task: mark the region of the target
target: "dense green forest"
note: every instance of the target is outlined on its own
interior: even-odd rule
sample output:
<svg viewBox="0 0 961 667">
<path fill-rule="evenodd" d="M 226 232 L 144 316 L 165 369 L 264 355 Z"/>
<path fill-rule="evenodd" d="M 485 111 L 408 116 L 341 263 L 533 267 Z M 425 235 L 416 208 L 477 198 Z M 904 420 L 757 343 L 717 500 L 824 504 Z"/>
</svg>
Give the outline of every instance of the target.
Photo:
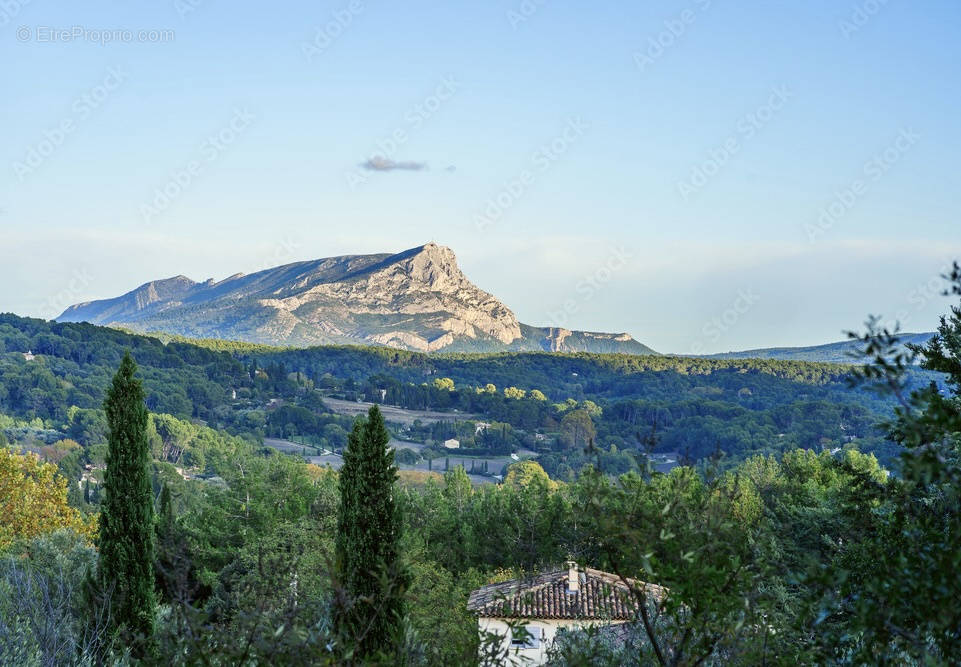
<svg viewBox="0 0 961 667">
<path fill-rule="evenodd" d="M 3 315 L 0 322 L 0 502 L 0 664 L 478 664 L 505 662 L 465 605 L 472 589 L 573 561 L 667 587 L 653 623 L 632 622 L 621 639 L 587 631 L 563 633 L 550 658 L 557 665 L 886 664 L 949 665 L 961 652 L 959 502 L 961 483 L 961 308 L 954 308 L 930 343 L 906 349 L 872 320 L 860 341 L 868 363 L 855 367 L 768 361 L 541 354 L 434 357 L 374 348 L 276 349 L 211 341 L 162 340 L 84 324 L 58 324 Z M 330 411 L 324 401 L 365 399 L 412 409 L 431 409 L 455 415 L 449 422 L 408 424 L 403 433 L 426 442 L 454 434 L 478 451 L 530 447 L 538 457 L 510 464 L 501 484 L 474 485 L 462 467 L 421 475 L 397 473 L 378 411 L 357 421 Z M 152 556 L 149 591 L 134 608 L 98 560 L 102 549 L 125 536 L 103 532 L 104 512 L 148 517 L 153 533 L 141 545 Z M 262 446 L 270 435 L 306 438 L 342 450 L 350 465 L 341 473 Z M 110 494 L 125 447 L 144 453 L 148 508 L 127 507 Z M 393 540 L 389 554 L 364 539 L 366 497 L 377 498 L 382 532 Z M 378 641 L 365 641 L 363 605 L 396 611 L 377 615 Z M 655 472 L 652 455 L 660 451 L 688 458 L 668 473 Z M 149 409 L 142 422 L 116 421 L 139 405 Z M 133 375 L 120 362 L 127 350 L 140 366 Z M 145 395 L 116 389 L 142 380 Z M 953 294 L 961 297 L 961 271 L 954 271 Z M 102 409 L 112 385 L 113 413 Z"/>
<path fill-rule="evenodd" d="M 332 413 L 323 403 L 325 397 L 372 400 L 413 410 L 456 411 L 505 426 L 499 431 L 465 437 L 464 447 L 479 454 L 524 448 L 542 454 L 542 464 L 554 478 L 568 479 L 588 460 L 582 455 L 585 435 L 606 455 L 600 464 L 611 473 L 640 468 L 648 452 L 670 452 L 689 462 L 723 452 L 731 465 L 752 454 L 783 452 L 798 447 L 820 450 L 850 447 L 876 454 L 884 464 L 894 459 L 897 447 L 872 426 L 892 407 L 891 399 L 849 387 L 850 366 L 767 360 L 710 360 L 678 357 L 539 353 L 432 356 L 384 348 L 340 347 L 285 349 L 222 341 L 189 341 L 173 337 L 153 338 L 85 324 L 55 323 L 3 315 L 0 321 L 0 413 L 28 421 L 40 419 L 46 429 L 57 431 L 87 446 L 96 444 L 99 404 L 113 368 L 128 348 L 140 364 L 150 410 L 258 441 L 265 437 L 307 436 L 317 446 L 342 449 L 351 420 Z M 911 370 L 909 382 L 921 386 L 931 375 L 922 370 Z"/>
</svg>

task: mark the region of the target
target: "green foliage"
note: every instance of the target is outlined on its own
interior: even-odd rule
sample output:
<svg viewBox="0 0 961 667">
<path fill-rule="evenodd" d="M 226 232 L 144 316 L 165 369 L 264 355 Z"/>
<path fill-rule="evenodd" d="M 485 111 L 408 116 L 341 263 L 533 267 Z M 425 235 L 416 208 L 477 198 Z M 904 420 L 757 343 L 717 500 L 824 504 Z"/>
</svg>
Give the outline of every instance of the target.
<svg viewBox="0 0 961 667">
<path fill-rule="evenodd" d="M 557 484 L 552 482 L 544 470 L 536 461 L 529 460 L 514 463 L 508 466 L 507 474 L 504 479 L 504 484 L 519 489 L 524 489 L 537 484 L 544 485 L 548 488 L 553 489 L 557 489 Z"/>
<path fill-rule="evenodd" d="M 519 389 L 516 387 L 511 386 L 504 389 L 504 394 L 505 398 L 518 400 L 524 398 L 526 394 L 526 390 Z"/>
<path fill-rule="evenodd" d="M 913 663 L 941 665 L 953 664 L 961 653 L 961 613 L 957 604 L 961 590 L 961 430 L 961 306 L 954 305 L 941 321 L 937 332 L 926 345 L 899 346 L 898 332 L 879 327 L 877 318 L 868 319 L 868 331 L 858 339 L 868 360 L 858 378 L 895 397 L 899 404 L 886 428 L 893 439 L 905 446 L 898 477 L 881 484 L 876 477 L 854 471 L 860 478 L 843 511 L 866 528 L 860 539 L 853 540 L 823 577 L 813 580 L 823 586 L 824 594 L 819 619 L 826 630 L 821 648 L 826 656 L 853 656 L 853 660 L 882 664 Z M 923 368 L 945 374 L 944 387 L 934 384 L 911 391 L 907 373 L 918 358 Z M 949 276 L 948 295 L 961 296 L 961 267 L 955 264 Z"/>
<path fill-rule="evenodd" d="M 85 603 L 85 581 L 96 564 L 96 552 L 82 537 L 71 531 L 61 531 L 17 542 L 0 555 L 0 664 L 28 666 L 55 665 L 95 665 L 108 636 L 105 617 L 88 613 Z"/>
<path fill-rule="evenodd" d="M 446 377 L 442 378 L 436 378 L 433 382 L 433 387 L 440 390 L 449 391 L 453 391 L 455 388 L 454 382 L 449 378 Z"/>
<path fill-rule="evenodd" d="M 560 629 L 554 643 L 549 650 L 549 664 L 559 667 L 614 667 L 639 666 L 655 664 L 657 660 L 642 626 L 638 624 L 627 624 L 616 629 L 592 626 L 582 629 Z"/>
<path fill-rule="evenodd" d="M 223 471 L 239 456 L 251 450 L 250 442 L 238 437 L 165 414 L 151 414 L 148 429 L 151 451 L 154 459 L 201 471 L 208 469 L 215 471 Z"/>
<path fill-rule="evenodd" d="M 336 477 L 332 472 L 309 465 L 296 458 L 277 455 L 266 457 L 244 452 L 223 469 L 223 480 L 190 480 L 169 488 L 174 514 L 172 524 L 161 511 L 158 522 L 158 580 L 171 611 L 158 619 L 157 650 L 176 664 L 191 664 L 187 657 L 201 655 L 215 664 L 230 665 L 256 661 L 265 664 L 288 664 L 309 661 L 319 664 L 333 664 L 334 656 L 325 648 L 333 639 L 330 623 L 331 580 L 330 575 L 338 498 Z"/>
<path fill-rule="evenodd" d="M 410 624 L 425 647 L 425 663 L 435 665 L 463 665 L 476 664 L 479 641 L 476 618 L 467 609 L 465 602 L 471 591 L 486 583 L 478 571 L 472 570 L 456 575 L 431 560 L 416 560 L 411 567 L 411 586 L 408 593 Z"/>
<path fill-rule="evenodd" d="M 395 451 L 395 458 L 398 463 L 410 465 L 418 463 L 421 460 L 421 456 L 414 450 L 407 448 L 402 448 Z"/>
<path fill-rule="evenodd" d="M 566 446 L 572 448 L 578 447 L 583 448 L 592 443 L 596 437 L 596 431 L 591 417 L 588 411 L 584 409 L 575 409 L 566 413 L 561 421 L 561 430 L 563 439 Z"/>
<path fill-rule="evenodd" d="M 106 472 L 104 477 L 103 500 L 99 522 L 99 551 L 98 577 L 103 590 L 108 592 L 112 621 L 127 638 L 150 637 L 153 631 L 155 604 L 153 584 L 153 505 L 148 466 L 150 460 L 147 433 L 148 416 L 140 381 L 134 377 L 137 369 L 132 357 L 128 353 L 122 360 L 104 404 L 110 430 Z"/>
<path fill-rule="evenodd" d="M 408 584 L 408 576 L 401 561 L 400 547 L 401 529 L 400 515 L 394 499 L 394 484 L 396 477 L 393 452 L 387 445 L 390 438 L 377 405 L 370 408 L 366 421 L 359 418 L 351 433 L 340 473 L 340 498 L 336 542 L 336 573 L 343 592 L 335 607 L 335 622 L 341 645 L 352 650 L 348 655 L 360 658 L 391 654 L 400 642 L 400 632 L 405 614 L 404 594 Z"/>
<path fill-rule="evenodd" d="M 482 571 L 503 568 L 515 568 L 526 571 L 563 561 L 572 547 L 571 527 L 577 526 L 570 513 L 570 502 L 566 493 L 555 492 L 556 486 L 535 465 L 522 467 L 516 484 L 490 485 L 474 488 L 462 467 L 457 466 L 445 473 L 443 489 L 429 483 L 422 492 L 406 492 L 402 497 L 407 527 L 405 534 L 416 546 L 413 550 L 423 549 L 428 557 L 453 573 L 462 574 L 473 568 Z"/>
<path fill-rule="evenodd" d="M 633 473 L 626 474 L 613 484 L 596 472 L 588 471 L 580 490 L 578 508 L 589 524 L 588 533 L 604 537 L 596 546 L 595 562 L 632 581 L 631 590 L 637 601 L 650 648 L 658 664 L 699 664 L 715 655 L 749 655 L 764 638 L 753 598 L 758 571 L 751 544 L 758 529 L 759 507 L 753 487 L 732 475 L 703 479 L 691 468 L 676 468 L 667 475 L 656 475 L 648 481 Z M 648 583 L 666 587 L 666 591 L 648 587 Z"/>
</svg>

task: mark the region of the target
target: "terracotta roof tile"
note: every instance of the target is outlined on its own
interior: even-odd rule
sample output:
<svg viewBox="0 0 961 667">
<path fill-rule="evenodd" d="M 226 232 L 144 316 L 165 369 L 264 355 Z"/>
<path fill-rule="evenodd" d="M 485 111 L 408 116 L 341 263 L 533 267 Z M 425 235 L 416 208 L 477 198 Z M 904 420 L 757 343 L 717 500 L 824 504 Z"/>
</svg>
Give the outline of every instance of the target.
<svg viewBox="0 0 961 667">
<path fill-rule="evenodd" d="M 530 577 L 486 586 L 473 592 L 468 600 L 468 609 L 479 616 L 503 618 L 586 619 L 609 620 L 632 620 L 636 617 L 637 603 L 626 584 L 616 575 L 588 568 L 580 569 L 581 578 L 578 592 L 568 592 L 568 568 L 543 573 Z M 634 580 L 628 580 L 632 587 L 644 587 L 648 594 L 658 600 L 662 599 L 666 591 L 663 587 Z"/>
</svg>

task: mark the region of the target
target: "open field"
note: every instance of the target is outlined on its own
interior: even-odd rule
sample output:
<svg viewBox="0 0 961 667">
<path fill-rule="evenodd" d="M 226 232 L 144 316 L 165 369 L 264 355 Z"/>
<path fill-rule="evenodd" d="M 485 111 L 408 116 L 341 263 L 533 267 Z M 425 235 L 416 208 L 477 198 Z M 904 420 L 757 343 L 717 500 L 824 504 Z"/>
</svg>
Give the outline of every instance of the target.
<svg viewBox="0 0 961 667">
<path fill-rule="evenodd" d="M 445 412 L 425 410 L 410 410 L 393 406 L 379 405 L 380 409 L 386 421 L 401 424 L 412 424 L 415 420 L 419 420 L 423 423 L 431 423 L 443 421 L 456 421 L 477 419 L 478 415 L 455 412 Z M 364 414 L 375 404 L 368 402 L 358 402 L 324 397 L 323 402 L 332 411 L 342 415 L 354 416 Z"/>
<path fill-rule="evenodd" d="M 475 466 L 479 468 L 487 461 L 488 469 L 492 474 L 499 474 L 504 466 L 515 461 L 508 456 L 470 457 L 457 456 L 456 450 L 451 450 L 451 455 L 434 459 L 431 468 L 426 460 L 415 464 L 397 464 L 398 470 L 415 470 L 425 472 L 432 470 L 440 473 L 444 473 L 445 458 L 450 459 L 450 466 L 463 465 L 466 471 L 470 471 L 472 460 Z M 274 438 L 266 438 L 263 444 L 287 454 L 299 455 L 303 452 L 304 446 L 298 443 L 286 440 Z M 327 465 L 338 470 L 343 464 L 343 458 L 338 454 L 333 453 L 324 455 L 307 455 L 306 460 L 317 465 Z M 416 443 L 403 441 L 392 438 L 388 445 L 396 449 L 407 448 L 420 452 L 425 446 L 421 443 Z M 496 482 L 493 478 L 482 475 L 468 475 L 474 484 L 487 484 Z M 308 445 L 308 451 L 314 449 Z M 525 452 L 529 455 L 534 452 Z"/>
<path fill-rule="evenodd" d="M 339 455 L 331 454 L 320 456 L 309 456 L 305 459 L 310 463 L 322 466 L 329 466 L 334 469 L 339 469 L 343 464 L 343 458 Z M 398 470 L 429 472 L 428 463 L 425 461 L 414 465 L 396 463 Z M 482 475 L 467 474 L 474 485 L 491 484 L 497 482 L 494 478 Z M 510 461 L 506 456 L 501 459 L 488 459 L 490 471 L 499 473 L 504 464 Z M 471 460 L 450 457 L 450 466 L 463 465 L 469 472 Z M 444 458 L 434 459 L 432 471 L 443 474 L 444 470 Z M 481 459 L 474 465 L 482 465 Z"/>
</svg>

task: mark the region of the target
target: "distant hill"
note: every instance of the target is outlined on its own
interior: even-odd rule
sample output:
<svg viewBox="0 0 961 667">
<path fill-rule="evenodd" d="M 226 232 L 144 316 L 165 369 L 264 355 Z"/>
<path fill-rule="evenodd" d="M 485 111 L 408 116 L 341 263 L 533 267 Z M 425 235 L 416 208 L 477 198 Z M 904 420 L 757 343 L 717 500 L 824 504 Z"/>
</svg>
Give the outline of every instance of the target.
<svg viewBox="0 0 961 667">
<path fill-rule="evenodd" d="M 704 358 L 715 359 L 745 359 L 749 358 L 850 364 L 857 363 L 857 359 L 851 355 L 856 352 L 860 343 L 856 341 L 842 341 L 815 346 L 766 348 L 716 354 L 710 355 L 700 355 Z M 933 331 L 926 333 L 901 333 L 902 343 L 925 344 L 933 335 Z"/>
<path fill-rule="evenodd" d="M 275 345 L 373 344 L 424 352 L 466 352 L 533 351 L 652 354 L 655 352 L 624 333 L 602 333 L 530 326 L 519 322 L 510 308 L 472 283 L 458 267 L 454 253 L 448 248 L 431 243 L 396 254 L 349 255 L 289 264 L 248 275 L 237 274 L 221 281 L 196 282 L 184 276 L 149 282 L 119 297 L 72 305 L 56 319 L 63 322 L 81 322 L 122 327 L 141 332 L 165 332 L 199 338 L 217 338 Z"/>
</svg>

